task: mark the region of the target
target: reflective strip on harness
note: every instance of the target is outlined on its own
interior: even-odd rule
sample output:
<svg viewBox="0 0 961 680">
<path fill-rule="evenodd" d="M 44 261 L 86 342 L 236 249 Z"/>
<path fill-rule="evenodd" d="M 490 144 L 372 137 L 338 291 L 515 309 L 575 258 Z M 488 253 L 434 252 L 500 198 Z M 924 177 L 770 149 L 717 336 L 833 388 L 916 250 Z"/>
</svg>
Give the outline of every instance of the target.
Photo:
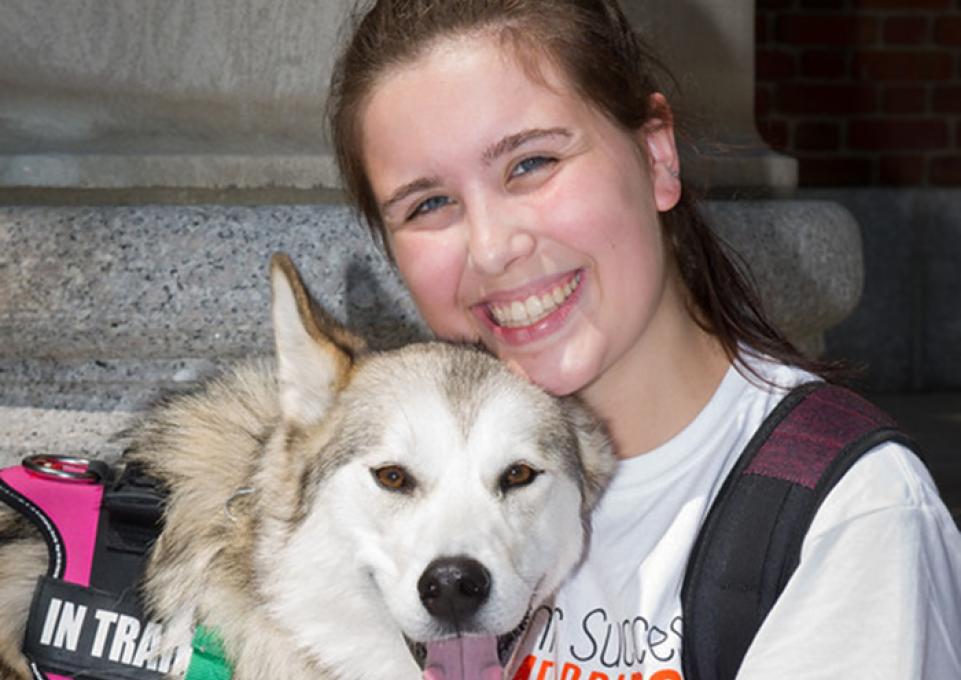
<svg viewBox="0 0 961 680">
<path fill-rule="evenodd" d="M 49 576 L 84 586 L 89 586 L 91 567 L 103 494 L 103 486 L 98 484 L 76 484 L 55 481 L 31 474 L 21 466 L 0 470 L 0 478 L 16 495 L 0 486 L 0 492 L 11 505 L 20 504 L 19 510 L 40 529 L 51 550 L 52 559 L 48 571 Z"/>
</svg>

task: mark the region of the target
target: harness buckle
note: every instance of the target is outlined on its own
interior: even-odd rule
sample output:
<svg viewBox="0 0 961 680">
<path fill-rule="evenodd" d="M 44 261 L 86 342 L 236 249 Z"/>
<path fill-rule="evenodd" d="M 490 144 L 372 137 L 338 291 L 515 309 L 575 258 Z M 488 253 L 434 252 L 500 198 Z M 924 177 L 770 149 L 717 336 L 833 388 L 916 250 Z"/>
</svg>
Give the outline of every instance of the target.
<svg viewBox="0 0 961 680">
<path fill-rule="evenodd" d="M 32 474 L 61 481 L 74 483 L 93 484 L 105 481 L 106 477 L 106 468 L 102 462 L 81 457 L 47 454 L 38 454 L 26 457 L 22 461 L 22 466 Z"/>
</svg>

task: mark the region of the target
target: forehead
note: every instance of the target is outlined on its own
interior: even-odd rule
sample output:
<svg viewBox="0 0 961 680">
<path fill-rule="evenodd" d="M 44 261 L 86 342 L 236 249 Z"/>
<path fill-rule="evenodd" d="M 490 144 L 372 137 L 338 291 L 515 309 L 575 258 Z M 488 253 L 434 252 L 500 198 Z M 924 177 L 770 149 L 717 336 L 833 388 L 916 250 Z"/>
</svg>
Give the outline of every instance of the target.
<svg viewBox="0 0 961 680">
<path fill-rule="evenodd" d="M 543 116 L 588 114 L 590 108 L 575 91 L 561 71 L 550 60 L 527 49 L 504 44 L 492 36 L 474 36 L 446 40 L 437 44 L 413 61 L 388 70 L 373 87 L 361 114 L 361 145 L 366 166 L 382 161 L 387 152 L 410 140 L 410 147 L 423 147 L 423 139 L 438 138 L 443 132 L 445 142 L 454 138 L 462 145 L 472 139 L 487 143 L 528 123 L 544 125 Z"/>
</svg>

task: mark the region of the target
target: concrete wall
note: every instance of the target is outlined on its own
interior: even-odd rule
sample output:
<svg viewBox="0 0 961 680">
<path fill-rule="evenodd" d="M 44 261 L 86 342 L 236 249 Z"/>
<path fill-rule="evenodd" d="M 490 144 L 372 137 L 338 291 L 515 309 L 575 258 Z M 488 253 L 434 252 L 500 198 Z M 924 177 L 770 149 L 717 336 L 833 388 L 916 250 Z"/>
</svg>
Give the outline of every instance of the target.
<svg viewBox="0 0 961 680">
<path fill-rule="evenodd" d="M 333 186 L 336 182 L 323 133 L 322 109 L 335 46 L 348 3 L 301 0 L 83 0 L 3 0 L 0 13 L 0 186 L 119 187 L 165 186 L 172 187 Z"/>
</svg>

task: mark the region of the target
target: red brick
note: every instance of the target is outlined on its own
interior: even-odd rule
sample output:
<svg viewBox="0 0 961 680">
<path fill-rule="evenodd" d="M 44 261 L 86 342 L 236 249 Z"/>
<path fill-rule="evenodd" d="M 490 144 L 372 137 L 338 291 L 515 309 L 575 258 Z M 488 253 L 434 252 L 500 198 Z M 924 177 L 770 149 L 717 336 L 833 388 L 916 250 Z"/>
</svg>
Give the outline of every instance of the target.
<svg viewBox="0 0 961 680">
<path fill-rule="evenodd" d="M 883 35 L 885 43 L 896 44 L 920 44 L 926 40 L 928 33 L 928 18 L 921 16 L 899 16 L 886 18 L 883 25 Z"/>
<path fill-rule="evenodd" d="M 847 55 L 842 50 L 808 50 L 801 55 L 800 64 L 801 76 L 808 78 L 817 78 L 834 79 L 844 77 L 847 73 Z"/>
<path fill-rule="evenodd" d="M 806 151 L 817 151 L 836 150 L 840 143 L 840 126 L 835 123 L 807 121 L 796 124 L 794 139 L 794 148 Z"/>
<path fill-rule="evenodd" d="M 797 114 L 832 114 L 837 115 L 870 113 L 875 111 L 877 106 L 877 97 L 875 88 L 870 85 L 821 85 L 787 84 L 777 88 L 775 109 L 786 113 Z"/>
<path fill-rule="evenodd" d="M 788 124 L 783 120 L 774 120 L 769 119 L 757 121 L 756 125 L 758 132 L 764 141 L 774 149 L 779 150 L 787 149 L 789 145 L 789 131 Z"/>
<path fill-rule="evenodd" d="M 849 46 L 853 44 L 871 44 L 876 40 L 878 32 L 877 20 L 873 17 L 849 15 L 823 14 L 802 15 L 798 14 L 789 14 L 778 17 L 776 38 L 782 42 L 801 45 L 838 45 Z"/>
<path fill-rule="evenodd" d="M 873 172 L 874 166 L 871 160 L 867 158 L 847 157 L 811 157 L 799 156 L 799 184 L 803 186 L 836 186 L 869 185 L 873 183 Z"/>
<path fill-rule="evenodd" d="M 944 45 L 961 45 L 961 17 L 954 16 L 948 17 L 938 17 L 935 22 L 934 29 L 934 39 L 936 43 Z"/>
<path fill-rule="evenodd" d="M 769 115 L 771 108 L 771 97 L 770 90 L 766 87 L 760 86 L 756 86 L 755 91 L 755 114 L 756 118 L 765 118 Z"/>
<path fill-rule="evenodd" d="M 757 12 L 755 19 L 755 44 L 758 46 L 766 44 L 770 36 L 769 25 L 769 16 L 765 13 Z"/>
<path fill-rule="evenodd" d="M 776 80 L 790 78 L 794 76 L 796 72 L 795 58 L 793 54 L 783 51 L 761 49 L 756 51 L 756 77 L 761 80 Z"/>
<path fill-rule="evenodd" d="M 895 120 L 856 120 L 849 123 L 848 146 L 853 149 L 864 150 L 901 150 L 942 149 L 948 144 L 948 130 L 946 121 L 939 119 L 919 119 Z"/>
<path fill-rule="evenodd" d="M 901 186 L 918 185 L 923 183 L 926 165 L 924 157 L 915 155 L 900 156 L 882 156 L 879 165 L 879 183 L 887 185 L 897 185 Z"/>
<path fill-rule="evenodd" d="M 866 9 L 944 9 L 950 5 L 951 0 L 859 0 L 858 4 L 859 8 Z"/>
<path fill-rule="evenodd" d="M 934 158 L 929 161 L 929 176 L 931 184 L 946 186 L 956 186 L 961 185 L 961 156 L 947 156 L 943 157 Z"/>
<path fill-rule="evenodd" d="M 932 96 L 932 107 L 934 112 L 939 113 L 961 113 L 961 86 L 939 86 L 934 89 Z"/>
<path fill-rule="evenodd" d="M 882 97 L 882 112 L 895 114 L 914 114 L 927 112 L 927 92 L 925 86 L 893 86 L 885 88 Z"/>
<path fill-rule="evenodd" d="M 942 80 L 951 77 L 953 68 L 951 53 L 938 51 L 868 51 L 855 54 L 852 72 L 856 78 L 879 80 Z"/>
</svg>

